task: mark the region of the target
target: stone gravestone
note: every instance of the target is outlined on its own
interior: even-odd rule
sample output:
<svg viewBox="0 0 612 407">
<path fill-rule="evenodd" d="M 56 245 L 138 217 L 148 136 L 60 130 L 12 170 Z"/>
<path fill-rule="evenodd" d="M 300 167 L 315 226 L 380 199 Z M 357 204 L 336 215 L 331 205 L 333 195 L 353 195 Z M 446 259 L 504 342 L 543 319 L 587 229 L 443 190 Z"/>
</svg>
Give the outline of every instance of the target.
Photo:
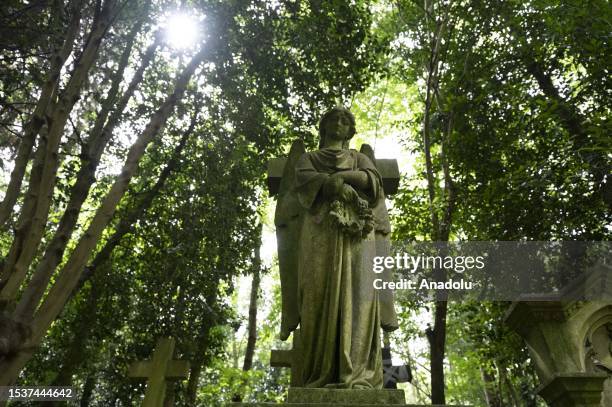
<svg viewBox="0 0 612 407">
<path fill-rule="evenodd" d="M 188 378 L 190 366 L 188 361 L 172 360 L 175 346 L 175 342 L 173 338 L 161 338 L 158 341 L 151 360 L 134 362 L 129 368 L 128 377 L 148 380 L 145 395 L 142 404 L 143 407 L 162 407 L 164 403 L 167 385 L 167 381 L 182 379 Z"/>
<path fill-rule="evenodd" d="M 581 276 L 558 294 L 535 294 L 523 296 L 512 305 L 506 316 L 506 323 L 518 333 L 525 341 L 536 368 L 541 384 L 538 392 L 551 407 L 612 407 L 612 300 L 612 268 L 605 264 L 601 269 Z M 598 300 L 585 300 L 590 298 L 598 298 Z"/>
</svg>

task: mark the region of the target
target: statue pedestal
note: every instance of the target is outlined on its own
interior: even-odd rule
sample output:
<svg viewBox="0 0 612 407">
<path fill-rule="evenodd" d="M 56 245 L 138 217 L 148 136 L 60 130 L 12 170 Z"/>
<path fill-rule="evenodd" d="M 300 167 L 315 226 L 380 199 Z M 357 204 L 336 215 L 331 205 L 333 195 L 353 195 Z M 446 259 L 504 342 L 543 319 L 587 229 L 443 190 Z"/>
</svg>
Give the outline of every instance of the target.
<svg viewBox="0 0 612 407">
<path fill-rule="evenodd" d="M 336 389 L 314 388 L 304 388 L 294 387 L 289 389 L 286 403 L 234 403 L 230 404 L 231 407 L 401 407 L 418 407 L 418 405 L 406 405 L 404 390 L 379 389 L 381 390 L 367 389 Z M 435 407 L 436 405 L 428 405 L 428 407 Z M 438 407 L 443 407 L 445 406 L 437 405 Z"/>
<path fill-rule="evenodd" d="M 403 390 L 380 389 L 381 390 L 367 389 L 337 389 L 315 388 L 290 388 L 288 392 L 287 404 L 302 403 L 320 405 L 325 403 L 335 405 L 341 404 L 354 405 L 373 405 L 390 406 L 405 405 L 405 396 Z"/>
</svg>

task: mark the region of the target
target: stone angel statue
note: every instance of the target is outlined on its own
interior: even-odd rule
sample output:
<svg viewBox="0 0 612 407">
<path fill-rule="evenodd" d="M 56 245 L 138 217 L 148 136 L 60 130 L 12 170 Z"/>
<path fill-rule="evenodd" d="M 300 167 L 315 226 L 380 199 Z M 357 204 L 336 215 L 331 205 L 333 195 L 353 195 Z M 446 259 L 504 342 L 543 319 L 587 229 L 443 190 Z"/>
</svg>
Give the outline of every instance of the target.
<svg viewBox="0 0 612 407">
<path fill-rule="evenodd" d="M 301 376 L 296 382 L 305 387 L 352 388 L 382 388 L 383 381 L 380 330 L 391 331 L 398 328 L 391 292 L 375 290 L 373 283 L 380 275 L 372 273 L 373 256 L 386 256 L 389 251 L 390 224 L 385 202 L 383 180 L 376 166 L 372 149 L 364 144 L 360 152 L 348 148 L 349 141 L 355 133 L 355 118 L 347 108 L 336 107 L 324 114 L 319 123 L 320 144 L 318 150 L 307 153 L 301 140 L 294 142 L 285 165 L 281 179 L 275 216 L 282 295 L 281 339 L 285 340 L 299 325 Z"/>
</svg>

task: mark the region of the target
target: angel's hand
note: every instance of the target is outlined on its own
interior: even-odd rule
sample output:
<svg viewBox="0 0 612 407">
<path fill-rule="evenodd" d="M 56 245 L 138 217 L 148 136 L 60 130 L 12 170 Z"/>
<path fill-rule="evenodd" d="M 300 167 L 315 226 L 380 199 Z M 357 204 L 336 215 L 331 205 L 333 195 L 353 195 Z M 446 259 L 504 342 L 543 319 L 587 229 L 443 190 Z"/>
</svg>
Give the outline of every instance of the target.
<svg viewBox="0 0 612 407">
<path fill-rule="evenodd" d="M 365 171 L 359 170 L 350 170 L 348 171 L 342 171 L 335 174 L 334 175 L 341 177 L 345 183 L 349 184 L 358 190 L 365 191 L 368 187 L 368 177 Z"/>
<path fill-rule="evenodd" d="M 341 195 L 343 191 L 344 181 L 341 177 L 333 175 L 328 177 L 323 186 L 323 192 L 324 196 L 330 200 L 334 200 Z"/>
<path fill-rule="evenodd" d="M 347 202 L 354 202 L 358 199 L 358 195 L 354 188 L 348 184 L 345 183 L 342 188 L 342 192 L 341 195 L 342 201 Z"/>
</svg>

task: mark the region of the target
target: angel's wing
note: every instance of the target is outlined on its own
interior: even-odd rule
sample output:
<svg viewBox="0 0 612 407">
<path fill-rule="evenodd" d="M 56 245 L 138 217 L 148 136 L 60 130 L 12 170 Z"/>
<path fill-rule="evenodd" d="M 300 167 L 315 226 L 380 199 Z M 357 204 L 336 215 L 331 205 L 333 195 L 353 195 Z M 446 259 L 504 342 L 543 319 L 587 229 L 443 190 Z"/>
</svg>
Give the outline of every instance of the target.
<svg viewBox="0 0 612 407">
<path fill-rule="evenodd" d="M 278 255 L 281 284 L 282 311 L 280 338 L 285 341 L 291 332 L 296 328 L 300 320 L 298 301 L 298 245 L 301 226 L 303 209 L 299 202 L 294 188 L 295 182 L 295 165 L 297 161 L 305 152 L 305 147 L 303 141 L 295 140 L 292 145 L 283 172 L 280 184 L 275 214 L 275 221 L 277 240 Z"/>
<path fill-rule="evenodd" d="M 376 256 L 389 256 L 390 250 L 390 222 L 387 208 L 386 207 L 384 196 L 372 210 L 374 217 L 374 224 L 376 247 Z M 381 290 L 379 294 L 381 326 L 385 331 L 392 331 L 399 327 L 394 307 L 394 297 L 393 290 Z M 372 147 L 367 144 L 362 144 L 360 152 L 368 157 L 376 167 L 376 161 Z M 381 277 L 385 281 L 392 281 L 392 271 L 386 268 Z"/>
</svg>

